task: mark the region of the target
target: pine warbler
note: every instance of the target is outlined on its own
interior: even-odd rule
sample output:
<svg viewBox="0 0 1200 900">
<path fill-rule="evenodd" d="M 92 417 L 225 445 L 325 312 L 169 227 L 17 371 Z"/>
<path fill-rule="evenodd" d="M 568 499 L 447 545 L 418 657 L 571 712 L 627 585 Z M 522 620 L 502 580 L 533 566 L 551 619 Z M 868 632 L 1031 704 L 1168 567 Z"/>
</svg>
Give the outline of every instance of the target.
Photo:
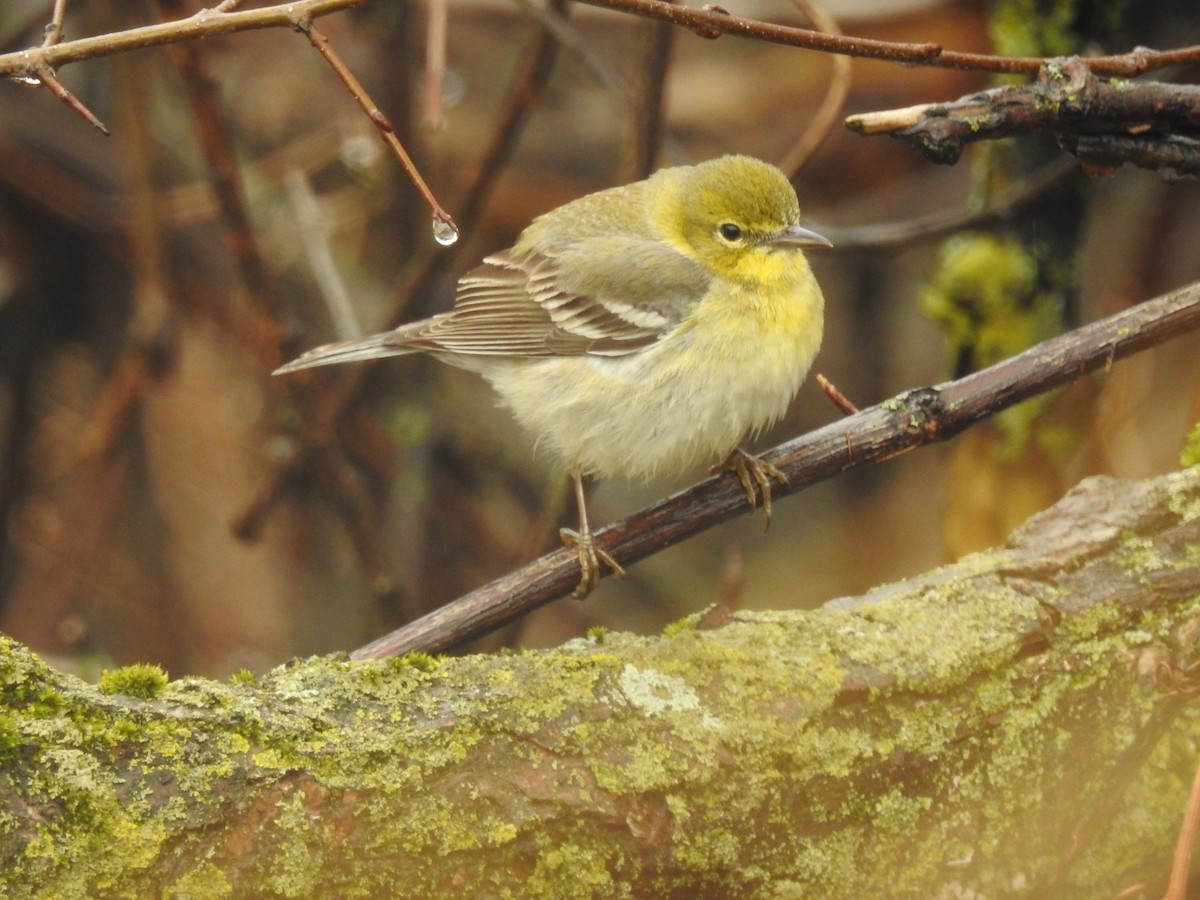
<svg viewBox="0 0 1200 900">
<path fill-rule="evenodd" d="M 563 542 L 576 549 L 582 573 L 576 596 L 589 594 L 601 575 L 601 561 L 620 576 L 622 567 L 594 541 L 584 502 L 583 476 L 644 478 L 726 456 L 725 465 L 736 471 L 753 508 L 758 486 L 769 523 L 772 478 L 787 484 L 782 473 L 738 448 L 739 442 L 781 417 L 807 374 L 823 335 L 823 296 L 800 248 L 830 243 L 799 224 L 798 198 L 785 176 L 773 166 L 746 156 L 727 156 L 697 165 L 664 169 L 643 181 L 583 196 L 535 219 L 510 249 L 493 254 L 459 281 L 454 309 L 376 336 L 317 347 L 277 370 L 276 374 L 313 366 L 421 352 L 484 376 L 519 420 L 564 464 L 574 482 L 580 530 L 562 529 Z"/>
</svg>

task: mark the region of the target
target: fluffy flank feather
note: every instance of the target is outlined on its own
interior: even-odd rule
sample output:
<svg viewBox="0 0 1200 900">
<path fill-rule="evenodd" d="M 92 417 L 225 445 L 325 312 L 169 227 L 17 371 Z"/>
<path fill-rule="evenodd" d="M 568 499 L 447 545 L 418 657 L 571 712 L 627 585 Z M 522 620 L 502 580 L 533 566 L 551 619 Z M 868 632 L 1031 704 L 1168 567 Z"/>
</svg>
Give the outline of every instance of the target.
<svg viewBox="0 0 1200 900">
<path fill-rule="evenodd" d="M 366 360 L 413 353 L 415 348 L 395 343 L 393 331 L 364 338 L 327 344 L 315 348 L 275 370 L 273 374 L 277 375 L 307 368 L 332 364 Z"/>
</svg>

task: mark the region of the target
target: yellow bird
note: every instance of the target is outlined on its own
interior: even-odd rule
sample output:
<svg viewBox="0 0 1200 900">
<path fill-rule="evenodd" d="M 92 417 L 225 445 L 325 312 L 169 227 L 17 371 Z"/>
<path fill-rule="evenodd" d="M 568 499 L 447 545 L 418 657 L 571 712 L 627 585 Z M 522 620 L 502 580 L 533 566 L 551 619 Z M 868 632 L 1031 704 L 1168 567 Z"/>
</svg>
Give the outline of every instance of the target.
<svg viewBox="0 0 1200 900">
<path fill-rule="evenodd" d="M 314 366 L 422 352 L 484 376 L 521 423 L 564 464 L 574 483 L 580 529 L 560 531 L 565 544 L 576 548 L 582 573 L 575 595 L 586 596 L 598 582 L 602 562 L 620 576 L 624 570 L 593 538 L 584 501 L 583 476 L 645 478 L 721 459 L 737 473 L 753 508 L 758 485 L 769 522 L 772 478 L 787 484 L 782 473 L 738 448 L 740 442 L 781 417 L 805 378 L 823 337 L 823 295 L 800 248 L 830 245 L 824 237 L 799 225 L 799 202 L 787 178 L 775 167 L 747 156 L 727 156 L 696 165 L 663 169 L 643 181 L 586 195 L 540 216 L 523 231 L 512 248 L 491 255 L 459 281 L 453 310 L 370 337 L 317 347 L 277 370 L 276 374 Z"/>
</svg>

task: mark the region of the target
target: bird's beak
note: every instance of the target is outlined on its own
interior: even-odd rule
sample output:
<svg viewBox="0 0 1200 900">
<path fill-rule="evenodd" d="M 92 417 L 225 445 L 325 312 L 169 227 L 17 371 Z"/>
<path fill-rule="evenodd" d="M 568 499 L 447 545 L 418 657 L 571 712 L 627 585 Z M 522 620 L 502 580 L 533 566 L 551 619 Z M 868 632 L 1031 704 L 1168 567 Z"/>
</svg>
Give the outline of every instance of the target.
<svg viewBox="0 0 1200 900">
<path fill-rule="evenodd" d="M 790 225 L 777 235 L 770 239 L 769 243 L 773 246 L 783 248 L 824 247 L 828 248 L 833 246 L 831 242 L 821 234 L 798 225 Z"/>
</svg>

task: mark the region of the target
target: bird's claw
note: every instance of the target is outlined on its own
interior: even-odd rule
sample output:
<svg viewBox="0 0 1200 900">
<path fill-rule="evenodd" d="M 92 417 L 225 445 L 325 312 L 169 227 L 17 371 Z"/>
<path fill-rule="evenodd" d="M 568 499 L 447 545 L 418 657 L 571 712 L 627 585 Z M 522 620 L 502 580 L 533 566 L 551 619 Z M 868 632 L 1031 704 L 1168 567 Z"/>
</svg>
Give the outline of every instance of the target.
<svg viewBox="0 0 1200 900">
<path fill-rule="evenodd" d="M 771 478 L 786 487 L 789 483 L 787 476 L 778 468 L 739 448 L 735 448 L 719 469 L 732 470 L 737 476 L 745 492 L 749 506 L 753 509 L 758 506 L 758 492 L 762 494 L 762 504 L 765 520 L 764 531 L 769 530 L 772 513 L 772 491 Z"/>
<path fill-rule="evenodd" d="M 625 577 L 625 570 L 607 551 L 596 545 L 591 530 L 580 531 L 564 527 L 560 531 L 560 537 L 566 546 L 575 548 L 581 571 L 581 578 L 572 595 L 581 599 L 587 596 L 597 585 L 601 576 L 601 564 L 607 566 L 616 577 Z"/>
</svg>

